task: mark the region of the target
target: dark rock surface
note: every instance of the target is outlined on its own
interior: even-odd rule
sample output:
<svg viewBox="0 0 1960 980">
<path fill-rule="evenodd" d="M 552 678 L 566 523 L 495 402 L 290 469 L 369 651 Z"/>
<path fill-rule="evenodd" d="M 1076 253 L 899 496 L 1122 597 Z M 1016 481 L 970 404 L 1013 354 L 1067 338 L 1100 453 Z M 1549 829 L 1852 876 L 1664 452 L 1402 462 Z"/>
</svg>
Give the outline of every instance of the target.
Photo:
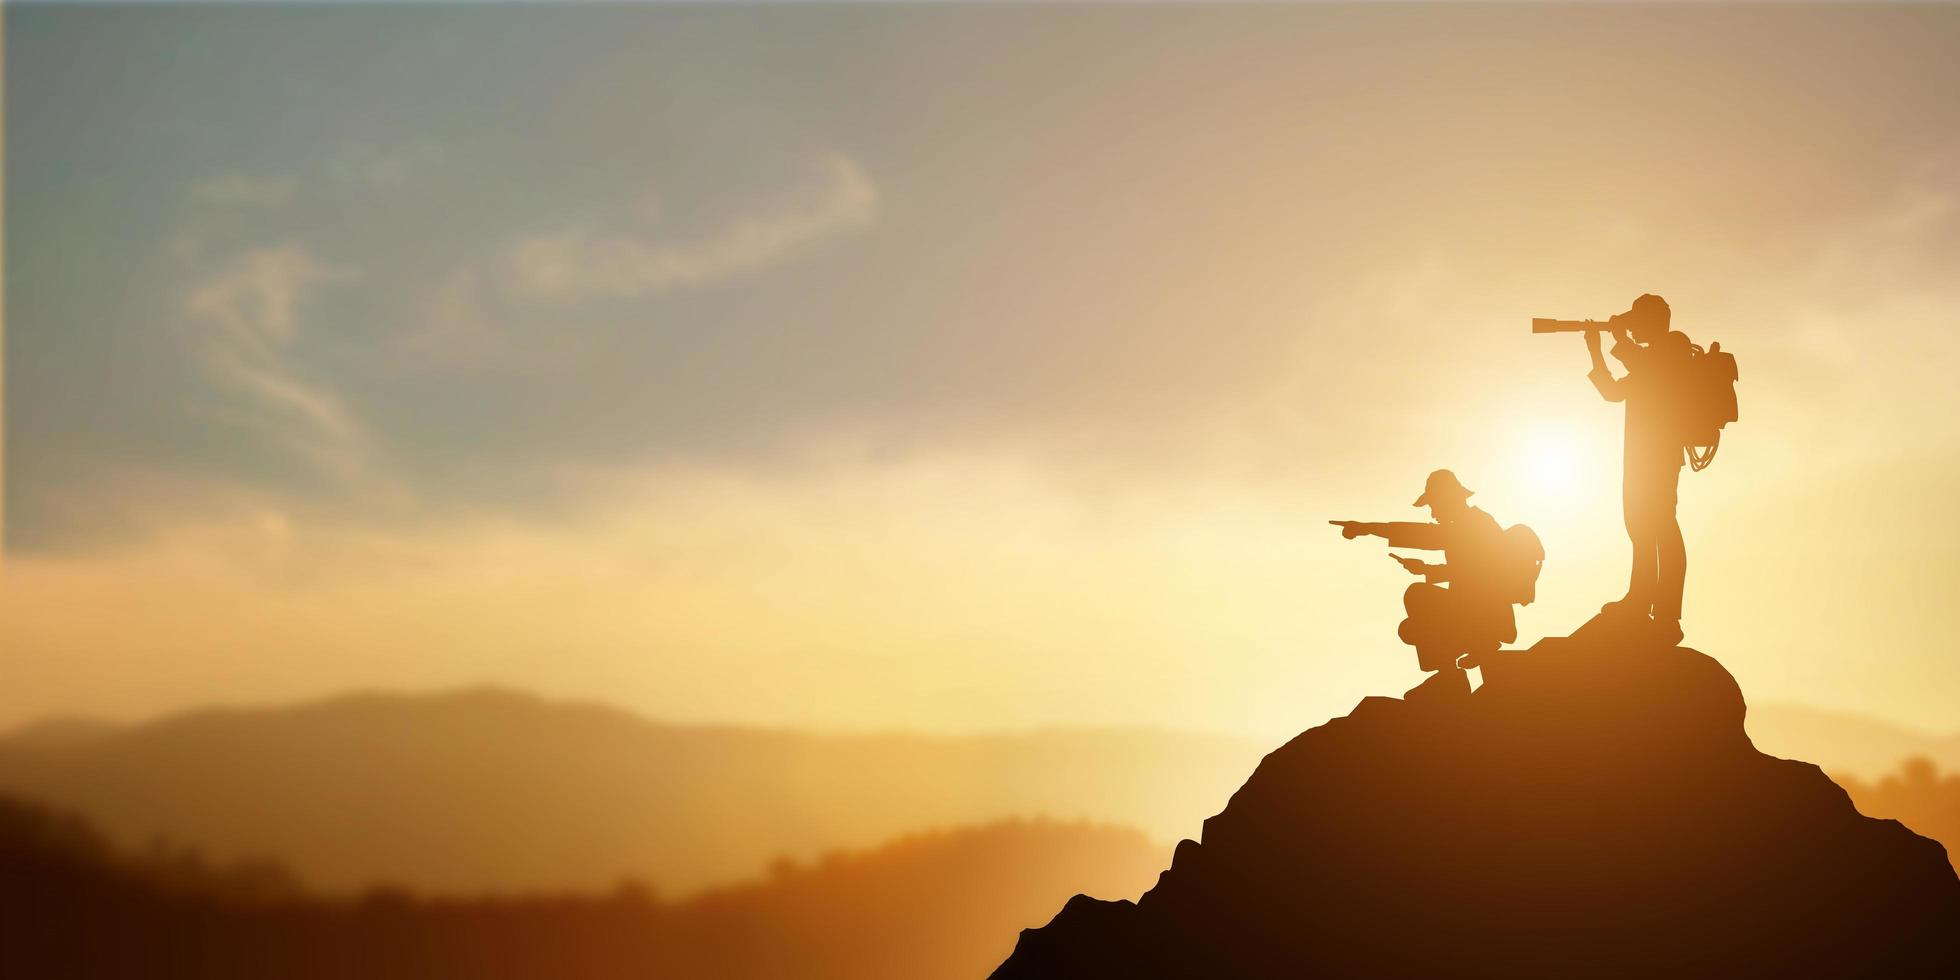
<svg viewBox="0 0 1960 980">
<path fill-rule="evenodd" d="M 1073 898 L 1046 927 L 1024 931 L 1015 952 L 993 975 L 1000 980 L 1034 977 L 1960 976 L 1960 885 L 1940 845 L 1890 821 L 1866 818 L 1816 766 L 1760 754 L 1743 733 L 1744 701 L 1736 682 L 1714 659 L 1692 650 L 1652 646 L 1593 623 L 1572 638 L 1549 640 L 1485 666 L 1486 685 L 1467 698 L 1367 698 L 1349 715 L 1307 732 L 1270 754 L 1195 842 L 1184 840 L 1156 886 L 1136 903 Z"/>
</svg>

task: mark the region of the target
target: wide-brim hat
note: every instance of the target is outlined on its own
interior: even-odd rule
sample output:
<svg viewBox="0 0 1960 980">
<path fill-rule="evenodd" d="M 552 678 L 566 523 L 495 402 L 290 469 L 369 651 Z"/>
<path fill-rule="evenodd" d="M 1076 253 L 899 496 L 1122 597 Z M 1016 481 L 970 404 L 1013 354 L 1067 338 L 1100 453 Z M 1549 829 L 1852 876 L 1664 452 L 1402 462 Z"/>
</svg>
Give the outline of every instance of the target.
<svg viewBox="0 0 1960 980">
<path fill-rule="evenodd" d="M 1434 499 L 1449 499 L 1462 500 L 1472 496 L 1474 492 L 1464 487 L 1452 471 L 1445 469 L 1432 472 L 1427 478 L 1423 494 L 1415 500 L 1413 506 L 1419 507 L 1431 504 Z"/>
</svg>

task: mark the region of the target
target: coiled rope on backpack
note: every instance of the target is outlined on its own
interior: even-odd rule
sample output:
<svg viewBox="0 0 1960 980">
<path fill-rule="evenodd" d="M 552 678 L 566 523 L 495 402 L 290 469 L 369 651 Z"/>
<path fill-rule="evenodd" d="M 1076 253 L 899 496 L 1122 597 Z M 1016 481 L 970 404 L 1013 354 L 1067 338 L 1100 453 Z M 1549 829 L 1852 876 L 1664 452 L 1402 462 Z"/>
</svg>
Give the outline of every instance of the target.
<svg viewBox="0 0 1960 980">
<path fill-rule="evenodd" d="M 1717 429 L 1713 443 L 1705 447 L 1686 446 L 1687 460 L 1692 472 L 1697 472 L 1704 470 L 1713 460 L 1719 447 L 1721 432 Z"/>
</svg>

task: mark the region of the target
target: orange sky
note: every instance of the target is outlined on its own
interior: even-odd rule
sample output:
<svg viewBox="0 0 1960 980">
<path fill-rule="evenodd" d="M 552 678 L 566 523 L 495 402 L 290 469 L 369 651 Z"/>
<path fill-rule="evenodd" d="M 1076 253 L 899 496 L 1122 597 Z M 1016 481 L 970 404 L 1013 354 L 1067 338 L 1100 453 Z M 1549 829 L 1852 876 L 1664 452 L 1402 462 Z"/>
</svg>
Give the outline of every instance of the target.
<svg viewBox="0 0 1960 980">
<path fill-rule="evenodd" d="M 489 681 L 622 704 L 661 717 L 844 728 L 983 729 L 1100 722 L 1288 732 L 1420 679 L 1394 632 L 1404 578 L 1369 543 L 1341 541 L 1327 518 L 1404 519 L 1428 469 L 1451 466 L 1500 520 L 1534 525 L 1550 554 L 1524 637 L 1566 632 L 1623 587 L 1616 408 L 1596 399 L 1578 338 L 1530 336 L 1530 316 L 1605 317 L 1645 290 L 1668 297 L 1679 329 L 1738 353 L 1742 415 L 1713 468 L 1681 481 L 1690 550 L 1687 642 L 1723 659 L 1752 698 L 1812 702 L 1946 731 L 1960 687 L 1960 525 L 1956 525 L 1960 269 L 1960 13 L 1952 9 L 1430 8 L 350 10 L 7 10 L 7 552 L 0 606 L 0 725 L 59 712 L 134 717 L 205 703 L 289 700 L 353 688 L 434 688 Z"/>
</svg>

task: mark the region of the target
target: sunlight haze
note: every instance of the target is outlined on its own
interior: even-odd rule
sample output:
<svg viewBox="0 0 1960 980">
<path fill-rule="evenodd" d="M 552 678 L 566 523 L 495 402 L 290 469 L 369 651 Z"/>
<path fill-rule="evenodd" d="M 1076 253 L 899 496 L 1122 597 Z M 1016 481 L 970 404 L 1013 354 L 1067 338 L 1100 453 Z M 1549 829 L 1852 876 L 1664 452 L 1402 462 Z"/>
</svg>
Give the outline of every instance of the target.
<svg viewBox="0 0 1960 980">
<path fill-rule="evenodd" d="M 1395 633 L 1408 576 L 1325 521 L 1428 519 L 1410 505 L 1432 468 L 1452 468 L 1498 521 L 1534 526 L 1549 554 L 1519 641 L 1568 632 L 1625 589 L 1618 408 L 1598 398 L 1578 335 L 1532 336 L 1530 317 L 1606 318 L 1646 291 L 1667 297 L 1676 329 L 1738 355 L 1740 412 L 1711 468 L 1680 480 L 1689 558 L 1685 644 L 1717 656 L 1750 694 L 1950 733 L 1960 684 L 1960 523 L 1951 491 L 1960 475 L 1960 9 L 1945 7 L 1326 6 L 186 7 L 127 9 L 7 5 L 5 559 L 0 574 L 0 729 L 55 715 L 139 719 L 201 705 L 293 702 L 353 690 L 432 691 L 485 683 L 615 704 L 656 719 L 855 731 L 967 732 L 1114 724 L 1284 736 L 1422 679 Z"/>
</svg>

